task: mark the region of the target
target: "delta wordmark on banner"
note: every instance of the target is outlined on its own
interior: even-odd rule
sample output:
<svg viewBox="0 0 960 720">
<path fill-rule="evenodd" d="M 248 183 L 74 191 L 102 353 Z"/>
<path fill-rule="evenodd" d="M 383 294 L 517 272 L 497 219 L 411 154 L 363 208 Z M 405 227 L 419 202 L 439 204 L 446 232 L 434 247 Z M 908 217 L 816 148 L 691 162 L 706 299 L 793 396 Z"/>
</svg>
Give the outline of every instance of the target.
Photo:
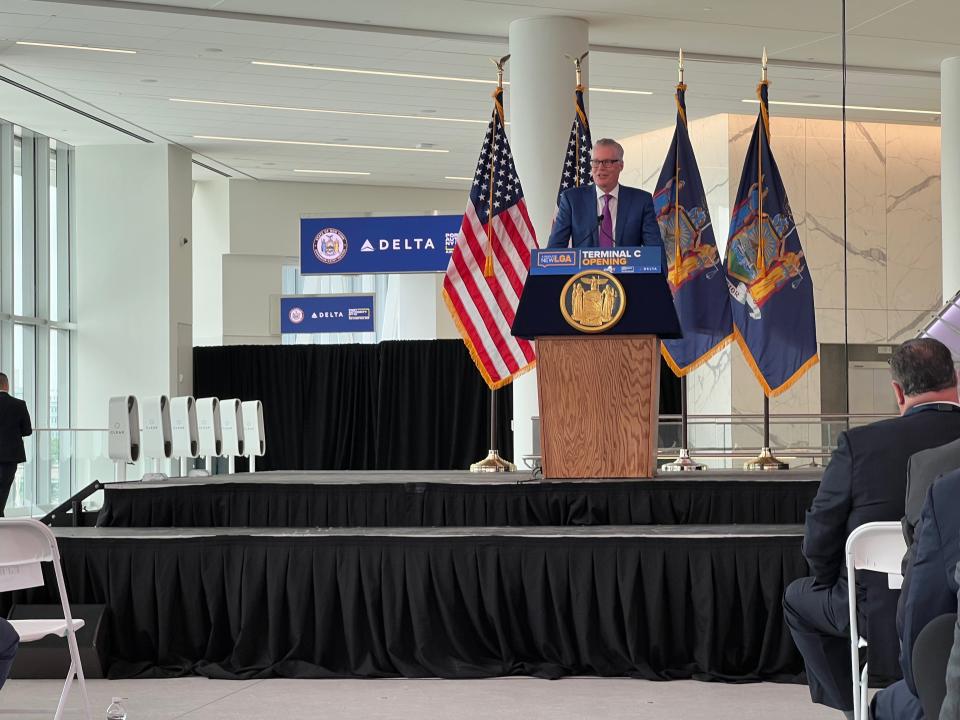
<svg viewBox="0 0 960 720">
<path fill-rule="evenodd" d="M 775 396 L 785 391 L 808 369 L 818 362 L 812 281 L 781 177 L 771 150 L 768 102 L 768 83 L 765 78 L 758 87 L 760 109 L 746 157 L 735 205 L 732 212 L 725 264 L 730 293 L 735 336 L 767 396 Z"/>
<path fill-rule="evenodd" d="M 703 185 L 688 133 L 685 100 L 686 85 L 681 81 L 676 88 L 677 116 L 675 134 L 654 192 L 654 206 L 663 241 L 668 267 L 667 277 L 683 332 L 683 339 L 664 340 L 662 350 L 663 357 L 677 376 L 684 376 L 702 364 L 733 339 L 729 293 L 715 240 Z"/>
<path fill-rule="evenodd" d="M 513 337 L 510 330 L 527 275 L 531 248 L 537 247 L 534 230 L 528 214 L 504 128 L 502 87 L 494 92 L 494 108 L 480 154 L 462 223 L 443 283 L 442 295 L 475 363 L 488 385 L 494 389 L 505 385 L 535 365 L 534 347 L 532 342 Z"/>
</svg>

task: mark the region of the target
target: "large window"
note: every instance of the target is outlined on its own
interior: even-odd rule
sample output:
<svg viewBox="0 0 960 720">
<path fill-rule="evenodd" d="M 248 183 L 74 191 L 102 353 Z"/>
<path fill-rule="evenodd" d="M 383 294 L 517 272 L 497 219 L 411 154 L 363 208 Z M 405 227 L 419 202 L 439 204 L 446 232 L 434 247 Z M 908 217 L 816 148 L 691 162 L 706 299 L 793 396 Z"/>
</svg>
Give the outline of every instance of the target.
<svg viewBox="0 0 960 720">
<path fill-rule="evenodd" d="M 20 466 L 7 507 L 7 515 L 36 514 L 67 499 L 72 492 L 70 456 L 72 443 L 69 432 L 71 413 L 71 339 L 76 326 L 72 323 L 71 292 L 70 171 L 73 148 L 31 131 L 0 120 L 0 370 L 11 378 L 11 393 L 27 402 L 36 433 L 26 442 L 27 462 Z"/>
</svg>

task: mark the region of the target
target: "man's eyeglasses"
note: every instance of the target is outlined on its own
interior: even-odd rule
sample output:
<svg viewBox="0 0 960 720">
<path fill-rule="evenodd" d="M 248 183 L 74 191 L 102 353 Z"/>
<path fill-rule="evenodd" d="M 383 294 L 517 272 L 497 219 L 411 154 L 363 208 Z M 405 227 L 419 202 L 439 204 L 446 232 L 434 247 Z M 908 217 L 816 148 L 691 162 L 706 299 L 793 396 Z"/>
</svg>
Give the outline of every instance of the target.
<svg viewBox="0 0 960 720">
<path fill-rule="evenodd" d="M 601 160 L 591 160 L 590 163 L 591 167 L 596 168 L 603 166 L 608 168 L 617 165 L 623 161 L 620 159 L 605 159 Z"/>
</svg>

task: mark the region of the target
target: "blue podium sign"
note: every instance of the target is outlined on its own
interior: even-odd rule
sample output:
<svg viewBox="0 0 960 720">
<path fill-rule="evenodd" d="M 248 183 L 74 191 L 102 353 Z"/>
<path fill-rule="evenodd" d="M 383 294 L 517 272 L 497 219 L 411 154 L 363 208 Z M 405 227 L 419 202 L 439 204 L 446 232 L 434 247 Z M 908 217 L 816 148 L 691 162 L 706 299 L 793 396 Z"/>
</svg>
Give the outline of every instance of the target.
<svg viewBox="0 0 960 720">
<path fill-rule="evenodd" d="M 582 271 L 601 270 L 615 274 L 635 273 L 642 274 L 657 274 L 662 272 L 662 248 L 649 246 L 632 246 L 606 249 L 589 248 L 545 249 L 532 251 L 530 275 L 572 275 Z"/>
<path fill-rule="evenodd" d="M 297 296 L 280 297 L 281 334 L 306 333 L 365 332 L 374 332 L 374 294 L 361 295 Z"/>
<path fill-rule="evenodd" d="M 301 248 L 301 274 L 355 274 L 368 273 L 445 272 L 456 243 L 462 219 L 461 215 L 330 218 L 300 218 Z"/>
</svg>

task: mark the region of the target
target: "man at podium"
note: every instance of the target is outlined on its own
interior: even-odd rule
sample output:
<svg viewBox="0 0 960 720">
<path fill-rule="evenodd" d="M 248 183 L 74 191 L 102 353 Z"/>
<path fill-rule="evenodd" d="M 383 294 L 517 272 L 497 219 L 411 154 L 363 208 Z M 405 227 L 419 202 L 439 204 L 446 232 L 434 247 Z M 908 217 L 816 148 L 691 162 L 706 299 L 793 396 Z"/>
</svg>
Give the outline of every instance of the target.
<svg viewBox="0 0 960 720">
<path fill-rule="evenodd" d="M 624 148 L 613 139 L 603 138 L 594 143 L 591 162 L 591 172 L 595 185 L 568 189 L 561 195 L 557 214 L 548 243 L 549 248 L 568 247 L 594 247 L 607 248 L 646 245 L 662 247 L 661 233 L 656 218 L 651 194 L 641 189 L 620 185 L 619 177 L 623 167 Z"/>
</svg>

